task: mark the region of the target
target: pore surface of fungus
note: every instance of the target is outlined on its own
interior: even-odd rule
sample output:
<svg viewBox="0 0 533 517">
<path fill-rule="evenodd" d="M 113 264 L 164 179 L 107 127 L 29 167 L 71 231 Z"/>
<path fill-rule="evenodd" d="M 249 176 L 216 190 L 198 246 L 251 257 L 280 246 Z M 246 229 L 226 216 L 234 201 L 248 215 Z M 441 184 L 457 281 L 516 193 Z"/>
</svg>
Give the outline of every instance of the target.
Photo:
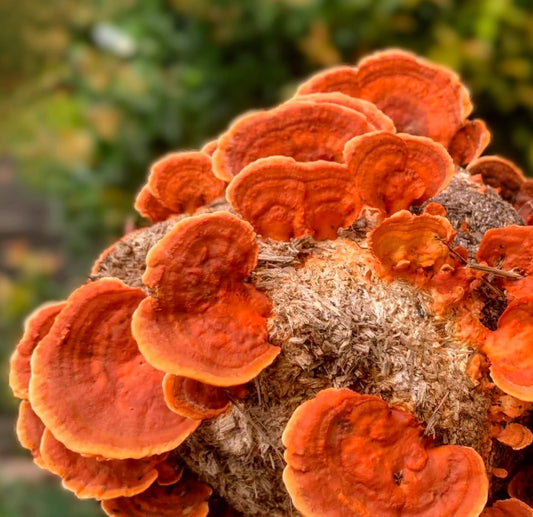
<svg viewBox="0 0 533 517">
<path fill-rule="evenodd" d="M 378 397 L 359 394 L 347 389 L 329 389 L 320 392 L 316 397 L 300 406 L 291 417 L 283 436 L 287 466 L 284 472 L 284 481 L 296 507 L 305 517 L 353 517 L 375 515 L 382 517 L 416 516 L 437 517 L 477 517 L 487 501 L 488 483 L 483 460 L 473 449 L 457 446 L 428 447 L 423 438 L 421 426 L 413 415 L 390 406 Z"/>
<path fill-rule="evenodd" d="M 444 189 L 448 184 L 455 171 L 451 158 L 442 146 L 428 138 L 402 134 L 393 134 L 386 132 L 374 132 L 355 137 L 345 145 L 344 155 L 349 171 L 353 174 L 355 185 L 364 203 L 389 215 L 399 210 L 406 209 L 413 203 L 420 204 Z"/>
<path fill-rule="evenodd" d="M 218 177 L 228 182 L 247 165 L 257 159 L 276 155 L 289 156 L 300 162 L 321 160 L 343 162 L 342 154 L 345 143 L 354 136 L 374 130 L 374 126 L 369 123 L 366 116 L 352 109 L 337 104 L 300 101 L 294 100 L 268 111 L 253 112 L 238 119 L 219 140 L 217 149 L 213 156 L 213 170 Z"/>
<path fill-rule="evenodd" d="M 130 288 L 116 279 L 102 279 L 79 288 L 71 295 L 49 333 L 35 349 L 32 359 L 32 376 L 30 382 L 30 398 L 35 411 L 58 440 L 75 452 L 118 459 L 143 457 L 161 453 L 176 447 L 198 426 L 198 422 L 183 418 L 168 409 L 163 399 L 161 385 L 164 374 L 150 366 L 140 354 L 130 330 L 132 313 L 145 295 L 141 290 Z"/>
<path fill-rule="evenodd" d="M 194 480 L 190 474 L 185 474 L 178 483 L 170 486 L 163 486 L 156 483 L 145 491 L 133 497 L 122 497 L 103 501 L 102 508 L 109 517 L 206 517 L 209 510 L 207 500 L 212 492 L 208 486 Z"/>
<path fill-rule="evenodd" d="M 261 236 L 282 240 L 310 235 L 318 240 L 335 238 L 340 227 L 346 227 L 353 223 L 359 215 L 360 207 L 359 197 L 352 175 L 344 165 L 325 161 L 317 161 L 302 163 L 288 157 L 275 156 L 258 160 L 248 165 L 233 179 L 228 188 L 227 197 L 233 208 L 247 220 Z"/>
<path fill-rule="evenodd" d="M 265 318 L 270 314 L 271 306 L 265 295 L 252 286 L 243 282 L 256 265 L 258 252 L 254 233 L 250 225 L 227 213 L 216 213 L 196 216 L 179 223 L 149 252 L 143 280 L 153 295 L 142 302 L 133 317 L 132 330 L 142 353 L 153 366 L 167 372 L 191 378 L 217 386 L 230 386 L 248 382 L 273 361 L 279 352 L 279 348 L 268 344 Z"/>
</svg>

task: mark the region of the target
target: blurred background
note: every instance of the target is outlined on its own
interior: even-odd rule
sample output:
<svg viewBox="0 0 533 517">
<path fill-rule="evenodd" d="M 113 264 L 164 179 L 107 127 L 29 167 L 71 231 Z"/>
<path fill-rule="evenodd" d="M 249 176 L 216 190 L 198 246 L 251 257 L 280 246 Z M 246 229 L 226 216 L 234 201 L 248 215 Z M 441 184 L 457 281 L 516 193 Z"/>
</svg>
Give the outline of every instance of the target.
<svg viewBox="0 0 533 517">
<path fill-rule="evenodd" d="M 123 232 L 124 225 L 139 222 L 132 208 L 134 195 L 145 179 L 148 166 L 155 157 L 171 150 L 196 148 L 222 131 L 233 117 L 247 109 L 273 105 L 292 95 L 297 83 L 316 70 L 343 62 L 352 63 L 373 50 L 393 46 L 404 47 L 457 70 L 473 94 L 476 116 L 485 119 L 494 137 L 486 153 L 510 157 L 528 173 L 533 172 L 533 3 L 529 0 L 117 0 L 46 0 L 2 0 L 0 7 L 0 500 L 1 517 L 101 516 L 98 505 L 77 501 L 32 465 L 13 437 L 17 405 L 7 387 L 7 360 L 20 335 L 24 316 L 43 300 L 64 298 L 70 290 L 83 282 L 97 253 Z"/>
</svg>

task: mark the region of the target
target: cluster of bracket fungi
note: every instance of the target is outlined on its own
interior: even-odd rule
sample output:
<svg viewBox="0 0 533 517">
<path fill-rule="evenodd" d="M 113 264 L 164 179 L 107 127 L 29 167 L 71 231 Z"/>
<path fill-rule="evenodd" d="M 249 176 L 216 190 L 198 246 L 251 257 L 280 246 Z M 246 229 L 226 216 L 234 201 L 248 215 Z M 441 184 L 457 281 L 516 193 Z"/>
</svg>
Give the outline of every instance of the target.
<svg viewBox="0 0 533 517">
<path fill-rule="evenodd" d="M 524 423 L 533 401 L 533 226 L 533 185 L 511 162 L 496 156 L 481 156 L 491 137 L 483 121 L 468 118 L 472 110 L 469 94 L 453 72 L 400 50 L 388 50 L 368 56 L 356 66 L 342 66 L 319 73 L 302 84 L 293 98 L 274 108 L 245 114 L 200 151 L 174 152 L 155 163 L 136 201 L 136 209 L 153 223 L 167 221 L 167 230 L 148 252 L 141 286 L 132 286 L 112 277 L 92 279 L 61 302 L 40 307 L 30 318 L 11 361 L 10 385 L 21 402 L 17 430 L 21 444 L 31 451 L 36 464 L 62 477 L 64 486 L 82 498 L 98 499 L 109 516 L 174 516 L 237 515 L 230 509 L 209 509 L 211 489 L 177 463 L 174 452 L 206 419 L 215 419 L 243 395 L 247 383 L 275 362 L 283 347 L 270 345 L 267 323 L 273 309 L 269 298 L 248 280 L 258 261 L 258 240 L 286 241 L 306 237 L 317 241 L 337 238 L 339 229 L 353 227 L 362 217 L 373 222 L 366 239 L 376 273 L 385 280 L 407 282 L 432 295 L 434 312 L 444 315 L 453 310 L 477 350 L 469 366 L 473 381 L 480 380 L 483 365 L 490 367 L 490 377 L 478 387 L 500 393 L 500 418 L 491 421 L 491 437 L 518 451 L 533 442 L 533 434 Z M 296 409 L 283 432 L 286 467 L 282 478 L 296 510 L 306 517 L 361 516 L 503 517 L 532 516 L 531 497 L 532 473 L 522 469 L 509 484 L 510 498 L 487 505 L 490 477 L 483 457 L 470 446 L 436 444 L 423 435 L 423 424 L 405 408 L 391 406 L 380 397 L 342 388 L 326 388 Z M 439 194 L 464 167 L 480 192 L 490 186 L 517 209 L 525 224 L 491 229 L 483 236 L 476 257 L 453 244 L 456 233 L 441 204 L 430 202 L 420 211 L 408 211 Z M 483 326 L 473 290 L 483 282 L 506 297 L 506 307 L 493 331 Z M 201 208 L 225 196 L 232 209 L 205 213 Z M 113 252 L 114 245 L 101 255 L 92 272 Z"/>
</svg>

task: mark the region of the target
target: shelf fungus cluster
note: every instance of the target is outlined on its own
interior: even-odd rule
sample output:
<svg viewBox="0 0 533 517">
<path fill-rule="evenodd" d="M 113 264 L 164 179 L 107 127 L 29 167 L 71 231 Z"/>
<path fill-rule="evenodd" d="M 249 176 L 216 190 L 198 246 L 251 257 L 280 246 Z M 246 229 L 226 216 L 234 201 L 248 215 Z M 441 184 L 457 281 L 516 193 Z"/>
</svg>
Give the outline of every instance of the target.
<svg viewBox="0 0 533 517">
<path fill-rule="evenodd" d="M 533 389 L 533 197 L 531 182 L 515 165 L 498 156 L 481 156 L 491 137 L 483 121 L 471 118 L 470 94 L 453 72 L 398 49 L 369 55 L 357 65 L 328 69 L 303 83 L 292 98 L 274 108 L 244 114 L 201 150 L 170 153 L 154 164 L 134 206 L 150 223 L 125 235 L 99 256 L 87 281 L 64 301 L 40 307 L 30 318 L 11 361 L 10 385 L 21 402 L 17 430 L 21 444 L 31 451 L 36 464 L 62 477 L 64 486 L 82 498 L 96 498 L 109 516 L 143 516 L 464 517 L 533 516 L 531 460 Z"/>
</svg>

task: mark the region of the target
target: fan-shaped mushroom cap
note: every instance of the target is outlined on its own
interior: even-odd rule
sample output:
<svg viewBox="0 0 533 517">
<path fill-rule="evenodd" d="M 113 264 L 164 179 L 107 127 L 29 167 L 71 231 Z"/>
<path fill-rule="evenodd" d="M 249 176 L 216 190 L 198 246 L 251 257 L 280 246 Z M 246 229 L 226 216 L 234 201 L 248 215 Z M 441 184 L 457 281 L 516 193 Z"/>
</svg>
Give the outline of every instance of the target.
<svg viewBox="0 0 533 517">
<path fill-rule="evenodd" d="M 427 447 L 423 439 L 421 427 L 413 415 L 389 405 L 378 397 L 358 394 L 348 389 L 328 389 L 320 392 L 316 397 L 297 408 L 287 425 L 283 437 L 287 466 L 284 471 L 283 480 L 297 509 L 306 517 L 365 517 L 369 516 L 390 517 L 477 517 L 487 501 L 488 481 L 482 458 L 472 448 L 456 446 Z"/>
<path fill-rule="evenodd" d="M 164 377 L 163 386 L 164 396 L 168 407 L 173 411 L 183 416 L 194 419 L 206 419 L 215 417 L 224 412 L 229 406 L 229 401 L 223 389 L 184 377 L 168 374 Z"/>
<path fill-rule="evenodd" d="M 498 501 L 488 508 L 487 508 L 482 512 L 480 517 L 533 517 L 533 509 L 523 502 L 517 499 L 508 499 L 506 500 Z"/>
<path fill-rule="evenodd" d="M 10 359 L 9 384 L 15 397 L 22 399 L 28 399 L 28 388 L 31 375 L 31 357 L 35 348 L 41 340 L 49 331 L 56 317 L 65 305 L 65 302 L 51 302 L 40 306 L 26 319 L 24 333 L 15 350 Z"/>
<path fill-rule="evenodd" d="M 163 459 L 157 455 L 145 459 L 109 460 L 100 461 L 91 457 L 85 457 L 69 450 L 62 443 L 55 439 L 52 433 L 46 428 L 42 437 L 40 452 L 47 469 L 61 477 L 65 488 L 75 493 L 78 498 L 93 498 L 99 500 L 109 499 L 122 496 L 129 497 L 144 491 L 159 477 L 155 466 Z"/>
<path fill-rule="evenodd" d="M 486 232 L 480 243 L 476 257 L 478 261 L 486 263 L 490 266 L 513 271 L 527 276 L 519 280 L 507 279 L 502 280 L 502 283 L 509 292 L 516 296 L 522 296 L 531 293 L 533 268 L 533 226 L 524 226 L 510 225 L 504 227 L 491 229 Z"/>
<path fill-rule="evenodd" d="M 343 65 L 329 68 L 315 74 L 299 86 L 297 90 L 297 95 L 306 95 L 316 93 L 322 93 L 339 92 L 355 98 L 359 98 L 359 87 L 356 67 Z"/>
<path fill-rule="evenodd" d="M 455 233 L 448 220 L 444 217 L 424 214 L 418 216 L 403 210 L 386 219 L 371 232 L 368 237 L 369 247 L 372 253 L 376 257 L 388 278 L 401 277 L 412 280 L 416 283 L 422 284 L 442 268 L 445 264 L 449 264 L 450 252 L 448 246 L 453 240 Z"/>
<path fill-rule="evenodd" d="M 209 509 L 207 501 L 212 492 L 209 486 L 194 480 L 191 475 L 185 474 L 178 484 L 167 486 L 162 486 L 156 483 L 142 493 L 132 497 L 123 497 L 102 501 L 102 508 L 109 517 L 206 517 Z"/>
<path fill-rule="evenodd" d="M 227 197 L 233 208 L 252 224 L 256 232 L 265 237 L 283 240 L 311 235 L 318 240 L 336 238 L 338 229 L 352 224 L 358 217 L 360 210 L 359 196 L 354 184 L 353 178 L 344 165 L 332 162 L 320 161 L 302 163 L 288 157 L 275 156 L 258 160 L 245 167 L 231 182 L 227 191 Z"/>
<path fill-rule="evenodd" d="M 491 376 L 495 384 L 503 391 L 521 400 L 533 402 L 533 295 L 516 299 L 510 303 L 499 319 L 497 330 L 489 334 L 485 343 L 484 350 L 491 362 Z"/>
<path fill-rule="evenodd" d="M 83 286 L 72 293 L 49 333 L 40 343 L 34 352 L 31 365 L 30 398 L 35 411 L 58 440 L 71 450 L 82 454 L 117 459 L 146 457 L 173 449 L 195 430 L 199 422 L 183 418 L 168 409 L 163 398 L 161 384 L 164 374 L 150 366 L 141 355 L 130 331 L 131 315 L 145 295 L 141 290 L 128 287 L 117 279 L 102 279 Z"/>
<path fill-rule="evenodd" d="M 396 132 L 394 125 L 391 119 L 382 112 L 372 103 L 368 101 L 350 96 L 336 91 L 332 92 L 320 93 L 314 93 L 297 96 L 287 102 L 298 101 L 308 101 L 320 103 L 328 103 L 337 104 L 356 111 L 364 115 L 369 123 L 373 126 L 375 130 L 383 130 L 391 132 Z"/>
<path fill-rule="evenodd" d="M 457 75 L 448 68 L 431 63 L 408 52 L 394 49 L 376 53 L 360 61 L 356 68 L 338 67 L 314 76 L 299 88 L 298 93 L 328 92 L 337 91 L 372 102 L 383 112 L 391 118 L 398 131 L 428 137 L 442 144 L 446 147 L 472 110 L 469 93 L 461 83 Z"/>
<path fill-rule="evenodd" d="M 254 232 L 249 224 L 225 212 L 195 216 L 181 221 L 148 253 L 143 281 L 153 294 L 140 304 L 133 317 L 132 330 L 142 353 L 149 363 L 161 370 L 217 386 L 230 386 L 248 382 L 275 359 L 281 349 L 268 344 L 265 318 L 270 314 L 271 306 L 267 297 L 252 286 L 243 282 L 256 265 L 258 253 Z"/>
<path fill-rule="evenodd" d="M 491 139 L 491 135 L 484 121 L 480 119 L 466 120 L 457 131 L 451 140 L 448 146 L 448 153 L 452 156 L 454 163 L 461 166 L 465 166 L 473 160 L 479 157 L 489 144 Z"/>
<path fill-rule="evenodd" d="M 216 176 L 228 182 L 247 165 L 257 159 L 276 155 L 289 156 L 300 162 L 322 160 L 343 162 L 342 152 L 345 143 L 354 136 L 374 130 L 364 115 L 353 110 L 336 104 L 310 102 L 293 100 L 271 110 L 250 113 L 236 120 L 226 133 L 219 138 L 217 151 L 213 154 L 213 169 Z"/>
<path fill-rule="evenodd" d="M 406 209 L 413 203 L 422 203 L 442 190 L 447 186 L 455 171 L 451 157 L 442 146 L 428 138 L 402 134 L 392 134 L 388 132 L 379 131 L 358 136 L 346 143 L 344 157 L 349 170 L 353 174 L 355 183 L 363 202 L 369 206 L 377 208 L 387 214 Z"/>
<path fill-rule="evenodd" d="M 174 213 L 161 203 L 152 193 L 149 189 L 148 185 L 144 185 L 137 195 L 134 205 L 135 210 L 142 216 L 148 219 L 154 223 L 164 221 L 174 214 Z"/>
<path fill-rule="evenodd" d="M 526 427 L 517 423 L 509 423 L 505 428 L 496 435 L 496 439 L 500 442 L 511 447 L 513 450 L 520 450 L 530 445 L 533 441 L 533 433 Z"/>
<path fill-rule="evenodd" d="M 527 225 L 533 225 L 533 179 L 526 179 L 523 184 L 522 184 L 514 202 L 514 206 L 517 211 Z"/>
<path fill-rule="evenodd" d="M 30 451 L 35 463 L 42 468 L 47 468 L 41 456 L 40 449 L 41 441 L 45 428 L 40 418 L 34 412 L 29 401 L 23 400 L 19 406 L 19 411 L 16 426 L 16 431 L 19 442 L 22 446 Z"/>
<path fill-rule="evenodd" d="M 184 213 L 192 213 L 197 209 L 224 195 L 225 184 L 213 175 L 210 155 L 202 152 L 180 152 L 166 155 L 151 166 L 148 182 L 148 187 L 159 202 L 175 214 Z"/>
<path fill-rule="evenodd" d="M 500 194 L 502 198 L 510 202 L 514 202 L 521 187 L 525 180 L 523 172 L 512 162 L 499 156 L 484 156 L 473 161 L 468 165 L 467 170 L 472 175 L 480 174 L 484 183 L 500 190 Z"/>
</svg>

